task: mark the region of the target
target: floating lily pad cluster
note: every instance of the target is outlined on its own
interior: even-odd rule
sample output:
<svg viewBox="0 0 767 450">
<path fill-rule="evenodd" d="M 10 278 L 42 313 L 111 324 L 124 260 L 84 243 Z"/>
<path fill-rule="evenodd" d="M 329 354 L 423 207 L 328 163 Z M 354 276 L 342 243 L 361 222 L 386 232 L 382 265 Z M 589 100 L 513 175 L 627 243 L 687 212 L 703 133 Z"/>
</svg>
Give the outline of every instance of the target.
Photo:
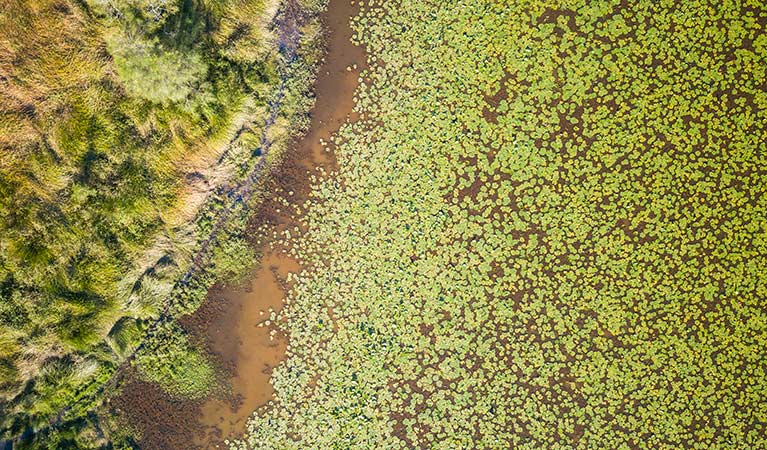
<svg viewBox="0 0 767 450">
<path fill-rule="evenodd" d="M 247 436 L 232 448 L 277 449 L 534 449 L 767 448 L 767 106 L 767 11 L 761 2 L 549 2 L 448 0 L 439 2 L 367 1 L 353 24 L 372 61 L 356 97 L 361 120 L 345 125 L 336 137 L 340 170 L 319 184 L 306 209 L 306 231 L 287 240 L 309 269 L 297 276 L 281 321 L 291 343 L 287 359 L 274 373 L 275 400 L 252 418 Z"/>
</svg>

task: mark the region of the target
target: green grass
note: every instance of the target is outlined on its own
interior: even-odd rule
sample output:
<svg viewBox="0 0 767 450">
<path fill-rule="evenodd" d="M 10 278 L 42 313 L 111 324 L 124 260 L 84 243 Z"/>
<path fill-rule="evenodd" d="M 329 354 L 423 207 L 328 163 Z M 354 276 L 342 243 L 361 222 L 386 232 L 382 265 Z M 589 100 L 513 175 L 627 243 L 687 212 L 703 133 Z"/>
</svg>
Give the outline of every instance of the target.
<svg viewBox="0 0 767 450">
<path fill-rule="evenodd" d="M 187 175 L 191 172 L 214 173 L 211 167 L 231 135 L 235 120 L 257 120 L 275 83 L 273 55 L 267 54 L 271 37 L 265 27 L 275 10 L 273 2 L 258 0 L 77 2 L 68 0 L 12 1 L 0 13 L 0 210 L 0 438 L 48 423 L 60 409 L 76 401 L 83 391 L 99 384 L 99 373 L 112 370 L 137 346 L 147 322 L 158 315 L 199 241 L 206 238 L 204 226 L 197 226 L 198 212 L 188 210 Z M 233 244 L 218 251 L 221 269 L 207 283 L 232 275 L 234 265 L 225 261 L 243 248 Z M 215 176 L 221 180 L 238 174 L 223 166 Z M 203 372 L 178 375 L 191 380 L 207 380 Z M 251 151 L 234 143 L 233 159 Z M 61 365 L 70 372 L 40 378 Z M 83 363 L 97 371 L 83 371 Z"/>
<path fill-rule="evenodd" d="M 767 206 L 765 86 L 767 12 L 760 2 L 727 3 L 597 2 L 450 1 L 446 2 L 367 1 L 355 22 L 358 36 L 374 62 L 357 94 L 361 122 L 345 126 L 337 136 L 340 170 L 318 185 L 307 212 L 308 232 L 286 241 L 311 270 L 300 275 L 280 319 L 291 343 L 287 360 L 274 371 L 275 401 L 252 418 L 247 435 L 231 448 L 276 449 L 537 449 L 764 448 L 767 444 L 765 276 Z"/>
<path fill-rule="evenodd" d="M 208 394 L 215 381 L 215 370 L 203 354 L 189 343 L 184 331 L 181 327 L 172 323 L 167 323 L 158 328 L 154 336 L 138 354 L 135 364 L 143 378 L 158 384 L 169 393 L 183 398 L 196 399 L 203 397 Z"/>
<path fill-rule="evenodd" d="M 258 192 L 273 166 L 279 164 L 292 135 L 306 129 L 312 100 L 308 95 L 321 49 L 316 16 L 324 3 L 301 2 L 311 20 L 302 30 L 297 60 L 286 65 L 267 26 L 276 11 L 277 2 L 255 0 L 162 2 L 123 1 L 71 3 L 67 1 L 29 2 L 19 0 L 7 5 L 12 14 L 0 15 L 0 73 L 13 81 L 0 86 L 0 142 L 0 316 L 0 439 L 18 437 L 17 448 L 135 448 L 136 431 L 103 400 L 119 392 L 126 364 L 133 364 L 141 376 L 180 398 L 200 398 L 215 388 L 215 369 L 201 350 L 192 345 L 174 318 L 195 311 L 215 282 L 235 283 L 249 272 L 256 259 L 245 229 L 251 213 L 264 193 Z M 272 110 L 266 101 L 276 98 L 281 78 L 285 78 L 275 122 L 267 131 L 272 145 L 250 194 L 235 202 L 224 192 L 189 194 L 204 185 L 203 177 L 236 186 L 252 173 L 261 156 L 252 151 Z M 194 258 L 195 264 L 186 283 L 179 283 Z M 245 130 L 238 140 L 226 146 L 237 129 Z M 223 164 L 210 168 L 225 149 Z"/>
</svg>

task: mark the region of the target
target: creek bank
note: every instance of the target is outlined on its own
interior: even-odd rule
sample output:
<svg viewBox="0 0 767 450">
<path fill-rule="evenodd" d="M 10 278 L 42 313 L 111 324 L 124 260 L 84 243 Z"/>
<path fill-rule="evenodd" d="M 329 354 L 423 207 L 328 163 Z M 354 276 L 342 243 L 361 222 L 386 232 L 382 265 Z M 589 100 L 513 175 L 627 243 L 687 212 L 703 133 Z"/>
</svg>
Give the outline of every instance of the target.
<svg viewBox="0 0 767 450">
<path fill-rule="evenodd" d="M 174 399 L 152 384 L 133 378 L 115 404 L 140 431 L 142 449 L 225 448 L 224 440 L 238 438 L 244 433 L 247 420 L 256 409 L 265 405 L 272 398 L 271 371 L 284 357 L 288 344 L 269 321 L 270 311 L 280 311 L 288 285 L 288 274 L 300 271 L 299 263 L 268 242 L 272 233 L 300 226 L 300 213 L 294 208 L 308 199 L 313 177 L 333 170 L 335 162 L 332 152 L 331 136 L 346 120 L 355 120 L 353 95 L 366 60 L 363 50 L 351 43 L 350 19 L 356 14 L 358 7 L 348 0 L 332 0 L 322 18 L 325 28 L 327 53 L 320 66 L 314 89 L 316 102 L 311 112 L 311 124 L 306 134 L 287 148 L 281 164 L 264 184 L 265 197 L 248 225 L 249 239 L 261 256 L 249 281 L 235 287 L 213 286 L 200 309 L 179 320 L 195 342 L 207 351 L 220 369 L 223 387 L 200 401 Z"/>
</svg>

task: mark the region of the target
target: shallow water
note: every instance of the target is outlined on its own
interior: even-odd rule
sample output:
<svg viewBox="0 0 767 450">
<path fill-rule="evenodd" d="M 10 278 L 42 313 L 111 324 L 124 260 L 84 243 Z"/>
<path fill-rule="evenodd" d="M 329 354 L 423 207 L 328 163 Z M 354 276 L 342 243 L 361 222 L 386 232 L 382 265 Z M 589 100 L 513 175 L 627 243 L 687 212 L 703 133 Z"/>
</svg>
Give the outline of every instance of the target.
<svg viewBox="0 0 767 450">
<path fill-rule="evenodd" d="M 269 309 L 278 310 L 282 307 L 285 294 L 285 278 L 289 272 L 297 272 L 300 268 L 297 262 L 284 254 L 272 252 L 266 244 L 261 250 L 263 255 L 261 263 L 246 292 L 233 292 L 225 294 L 229 299 L 227 308 L 207 326 L 207 337 L 210 349 L 224 361 L 231 361 L 233 377 L 229 381 L 231 391 L 225 396 L 212 397 L 202 404 L 198 430 L 203 434 L 196 439 L 196 444 L 205 448 L 224 448 L 223 440 L 243 436 L 248 417 L 272 398 L 273 390 L 269 381 L 271 370 L 284 356 L 287 342 L 280 334 L 270 340 L 270 327 L 257 325 L 268 319 Z M 362 49 L 353 45 L 350 40 L 352 33 L 349 22 L 358 9 L 348 0 L 332 0 L 323 18 L 327 31 L 327 54 L 318 74 L 315 86 L 316 102 L 313 109 L 310 129 L 287 157 L 294 170 L 288 170 L 277 182 L 281 190 L 294 192 L 289 200 L 298 202 L 308 194 L 310 180 L 309 175 L 319 166 L 330 170 L 334 164 L 332 154 L 323 146 L 347 119 L 353 120 L 353 95 L 358 83 L 359 73 L 365 65 L 365 55 Z M 267 211 L 272 223 L 279 229 L 295 226 L 296 217 L 283 213 Z"/>
<path fill-rule="evenodd" d="M 286 349 L 286 341 L 278 335 L 274 340 L 270 340 L 270 328 L 258 325 L 268 319 L 270 309 L 278 310 L 281 306 L 284 293 L 282 285 L 288 272 L 296 272 L 299 268 L 296 262 L 281 254 L 268 253 L 262 258 L 261 266 L 250 283 L 250 292 L 229 293 L 232 298 L 224 313 L 211 325 L 208 337 L 211 350 L 234 362 L 233 377 L 229 380 L 232 398 L 210 398 L 201 406 L 200 430 L 205 434 L 196 440 L 199 445 L 214 447 L 226 438 L 234 438 L 244 431 L 247 419 L 257 407 L 266 403 L 272 397 L 272 387 L 269 381 L 271 370 L 283 357 Z"/>
</svg>

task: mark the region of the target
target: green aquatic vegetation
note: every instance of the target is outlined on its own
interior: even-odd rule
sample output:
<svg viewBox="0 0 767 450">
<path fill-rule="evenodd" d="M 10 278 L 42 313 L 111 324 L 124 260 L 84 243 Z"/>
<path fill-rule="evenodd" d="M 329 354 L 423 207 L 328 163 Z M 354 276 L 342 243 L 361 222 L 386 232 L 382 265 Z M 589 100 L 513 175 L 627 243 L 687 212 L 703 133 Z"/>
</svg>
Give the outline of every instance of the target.
<svg viewBox="0 0 767 450">
<path fill-rule="evenodd" d="M 461 1 L 440 2 L 366 1 L 354 25 L 372 63 L 356 95 L 360 121 L 345 125 L 336 137 L 339 171 L 318 184 L 305 210 L 306 232 L 286 235 L 285 241 L 308 270 L 298 275 L 280 320 L 290 342 L 287 360 L 274 371 L 275 400 L 252 417 L 246 437 L 231 446 L 238 449 L 413 448 L 449 449 L 462 448 L 761 448 L 767 446 L 765 267 L 767 263 L 767 202 L 765 86 L 767 12 L 759 2 L 708 5 L 704 3 Z"/>
</svg>

